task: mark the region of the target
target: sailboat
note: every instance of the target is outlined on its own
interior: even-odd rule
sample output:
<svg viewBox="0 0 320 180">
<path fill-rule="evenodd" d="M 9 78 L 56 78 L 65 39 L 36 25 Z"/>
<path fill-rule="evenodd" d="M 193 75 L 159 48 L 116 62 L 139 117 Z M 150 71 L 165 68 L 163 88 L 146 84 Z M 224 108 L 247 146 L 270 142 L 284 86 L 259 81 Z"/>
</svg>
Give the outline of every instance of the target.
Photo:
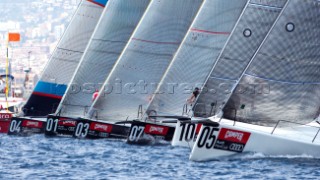
<svg viewBox="0 0 320 180">
<path fill-rule="evenodd" d="M 8 131 L 11 118 L 18 112 L 18 108 L 21 107 L 24 101 L 23 98 L 19 97 L 14 97 L 12 90 L 12 82 L 14 78 L 11 74 L 11 70 L 8 70 L 9 74 L 7 76 L 6 74 L 0 75 L 0 133 L 7 133 Z M 6 90 L 8 86 L 8 94 L 6 94 Z M 8 83 L 5 82 L 7 81 Z"/>
<path fill-rule="evenodd" d="M 79 65 L 73 76 L 71 83 L 64 96 L 55 114 L 48 116 L 48 121 L 45 134 L 48 135 L 73 135 L 77 128 L 74 127 L 78 124 L 81 124 L 79 117 L 83 117 L 88 113 L 88 109 L 92 103 L 94 99 L 92 98 L 93 94 L 96 90 L 100 90 L 102 84 L 107 77 L 119 56 L 125 47 L 135 29 L 147 8 L 151 0 L 110 0 L 101 16 L 96 28 Z M 104 125 L 97 124 L 92 126 L 105 131 Z M 126 135 L 127 128 L 123 130 Z M 102 132 L 100 134 L 104 136 L 105 132 Z"/>
<path fill-rule="evenodd" d="M 234 0 L 230 1 L 220 0 L 205 0 L 202 7 L 189 30 L 187 35 L 172 61 L 156 92 L 165 91 L 169 84 L 173 84 L 169 93 L 155 93 L 146 111 L 151 112 L 158 118 L 165 117 L 171 119 L 175 118 L 179 121 L 171 121 L 167 119 L 162 120 L 162 122 L 169 122 L 176 123 L 175 131 L 172 142 L 172 146 L 185 146 L 192 145 L 195 136 L 200 128 L 200 124 L 185 123 L 193 116 L 191 110 L 195 102 L 190 102 L 188 105 L 186 100 L 190 97 L 190 91 L 197 87 L 202 87 L 205 82 L 219 55 L 226 43 L 232 31 L 247 3 L 247 0 Z"/>
<path fill-rule="evenodd" d="M 19 111 L 24 102 L 24 98 L 15 96 L 15 92 L 12 86 L 14 80 L 14 76 L 12 76 L 11 64 L 9 56 L 9 47 L 11 43 L 18 42 L 20 41 L 20 33 L 16 33 L 10 32 L 8 34 L 8 38 L 6 43 L 7 45 L 7 49 L 5 66 L 0 67 L 0 133 L 7 133 L 9 128 L 10 122 L 12 117 L 16 115 Z"/>
<path fill-rule="evenodd" d="M 210 123 L 202 126 L 190 156 L 191 161 L 205 161 L 246 152 L 258 152 L 267 155 L 309 155 L 320 158 L 320 140 L 318 136 L 320 126 L 315 120 L 319 115 L 320 102 L 319 90 L 319 70 L 320 66 L 319 59 L 320 55 L 318 39 L 320 31 L 319 3 L 312 0 L 305 1 L 293 0 L 288 0 L 281 11 L 263 42 L 249 62 L 245 69 L 241 71 L 239 78 L 232 88 L 231 93 L 221 99 L 222 106 L 217 115 L 209 118 Z M 256 85 L 263 85 L 263 87 L 256 87 Z"/>
<path fill-rule="evenodd" d="M 233 87 L 240 77 L 242 72 L 247 66 L 273 25 L 275 21 L 279 16 L 287 0 L 275 1 L 270 0 L 257 3 L 256 1 L 250 0 L 238 20 L 230 36 L 218 57 L 209 75 L 206 79 L 204 85 L 200 88 L 203 89 L 193 104 L 195 104 L 192 108 L 193 116 L 204 118 L 212 116 L 219 113 L 219 109 L 224 103 L 224 98 L 226 98 Z M 178 126 L 180 122 L 179 121 L 176 127 L 177 129 L 173 143 L 174 144 L 193 147 L 198 131 L 193 130 L 194 125 L 193 123 L 185 124 Z M 192 141 L 179 137 L 188 134 Z M 188 132 L 182 127 L 190 127 Z"/>
<path fill-rule="evenodd" d="M 23 104 L 24 100 L 22 97 L 15 97 L 14 94 L 12 87 L 12 83 L 14 79 L 14 78 L 11 74 L 11 66 L 9 65 L 6 69 L 5 67 L 0 69 L 0 133 L 7 133 L 9 128 L 10 122 L 12 117 L 16 115 L 16 114 Z M 6 94 L 6 92 L 8 88 L 8 92 Z M 8 71 L 5 70 L 8 69 Z"/>
<path fill-rule="evenodd" d="M 115 122 L 137 119 L 136 118 L 139 107 L 141 110 L 139 114 L 143 114 L 143 108 L 149 103 L 149 99 L 154 92 L 156 84 L 159 83 L 169 64 L 184 38 L 199 9 L 202 4 L 203 0 L 162 0 L 158 1 L 153 0 L 147 10 L 131 38 L 105 82 L 103 87 L 113 87 L 113 92 L 109 92 L 101 89 L 98 97 L 93 104 L 86 119 L 87 127 L 91 127 L 92 123 L 102 123 L 110 129 L 113 128 Z M 142 126 L 136 127 L 136 123 L 131 125 L 131 130 L 138 128 L 139 132 L 130 132 L 128 142 L 134 143 L 138 141 L 131 141 L 134 134 L 141 134 L 141 130 L 145 129 L 144 133 L 153 133 L 161 135 L 171 139 L 174 131 L 174 127 L 164 127 L 161 125 L 152 125 L 144 128 L 142 121 L 137 121 Z M 82 138 L 86 137 L 85 129 L 83 128 L 81 135 Z"/>
<path fill-rule="evenodd" d="M 40 79 L 26 103 L 23 109 L 24 113 L 24 117 L 18 117 L 12 118 L 8 134 L 17 134 L 25 132 L 32 133 L 32 132 L 39 133 L 43 133 L 45 128 L 46 120 L 45 116 L 55 111 L 65 92 L 75 70 L 80 60 L 97 23 L 107 1 L 108 0 L 83 0 L 76 11 L 67 29 L 58 44 L 43 72 Z"/>
</svg>

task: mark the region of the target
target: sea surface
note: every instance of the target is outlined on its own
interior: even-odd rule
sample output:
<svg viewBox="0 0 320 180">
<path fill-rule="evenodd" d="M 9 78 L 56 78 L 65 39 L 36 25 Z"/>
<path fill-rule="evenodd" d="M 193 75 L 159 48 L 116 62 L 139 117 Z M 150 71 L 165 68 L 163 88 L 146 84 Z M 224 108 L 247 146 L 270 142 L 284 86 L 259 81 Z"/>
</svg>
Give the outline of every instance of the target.
<svg viewBox="0 0 320 180">
<path fill-rule="evenodd" d="M 190 148 L 174 147 L 167 144 L 148 146 L 139 146 L 126 144 L 124 140 L 112 140 L 108 139 L 94 140 L 87 140 L 68 138 L 47 138 L 42 135 L 34 135 L 26 137 L 9 136 L 2 134 L 0 136 L 0 179 L 106 179 L 175 179 L 284 179 L 320 179 L 320 160 L 309 156 L 267 156 L 258 153 L 246 154 L 240 154 L 236 156 L 215 161 L 205 162 L 193 162 L 188 160 Z"/>
</svg>

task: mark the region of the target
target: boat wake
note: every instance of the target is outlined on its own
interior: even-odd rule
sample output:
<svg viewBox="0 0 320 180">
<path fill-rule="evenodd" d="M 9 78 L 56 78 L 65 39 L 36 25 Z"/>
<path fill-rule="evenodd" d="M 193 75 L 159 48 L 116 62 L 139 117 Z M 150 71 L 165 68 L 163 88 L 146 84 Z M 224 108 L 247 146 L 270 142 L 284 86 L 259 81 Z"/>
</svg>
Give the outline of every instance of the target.
<svg viewBox="0 0 320 180">
<path fill-rule="evenodd" d="M 268 155 L 261 153 L 251 152 L 247 152 L 249 153 L 243 153 L 223 158 L 226 160 L 246 160 L 253 159 L 251 160 L 264 159 L 313 159 L 311 160 L 318 159 L 316 160 L 320 159 L 320 157 L 316 157 L 309 155 L 305 154 L 297 155 Z"/>
</svg>

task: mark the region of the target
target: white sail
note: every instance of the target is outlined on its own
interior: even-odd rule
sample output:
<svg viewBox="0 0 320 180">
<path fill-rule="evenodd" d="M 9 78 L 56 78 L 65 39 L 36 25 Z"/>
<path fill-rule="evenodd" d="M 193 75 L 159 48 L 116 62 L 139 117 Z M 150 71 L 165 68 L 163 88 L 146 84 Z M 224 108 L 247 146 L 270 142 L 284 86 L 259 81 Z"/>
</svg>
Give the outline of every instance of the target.
<svg viewBox="0 0 320 180">
<path fill-rule="evenodd" d="M 320 46 L 319 42 L 320 26 L 320 3 L 312 0 L 303 1 L 297 0 L 289 0 L 288 5 L 261 47 L 252 59 L 250 65 L 242 75 L 238 87 L 239 88 L 248 90 L 241 93 L 236 91 L 233 93 L 225 108 L 225 116 L 241 121 L 262 125 L 273 126 L 280 120 L 302 123 L 309 123 L 318 117 L 320 108 L 320 63 L 319 59 L 320 55 Z M 227 108 L 231 106 L 238 112 L 236 117 L 232 116 Z"/>
<path fill-rule="evenodd" d="M 97 23 L 103 10 L 104 6 L 107 2 L 107 0 L 83 0 L 74 15 L 68 27 L 57 46 L 45 68 L 40 79 L 28 100 L 24 108 L 25 115 L 47 115 L 48 113 L 52 113 L 59 103 L 64 93 L 80 60 Z"/>
<path fill-rule="evenodd" d="M 99 97 L 93 105 L 91 112 L 97 110 L 99 119 L 111 119 L 122 120 L 128 117 L 136 118 L 139 105 L 143 105 L 144 109 L 149 102 L 152 94 L 155 90 L 157 85 L 161 79 L 174 55 L 182 41 L 202 3 L 202 0 L 157 0 L 152 1 L 139 25 L 117 63 L 108 77 L 104 85 L 105 91 L 100 91 Z"/>
<path fill-rule="evenodd" d="M 165 92 L 155 94 L 151 102 L 147 112 L 155 112 L 159 115 L 181 115 L 183 107 L 186 103 L 186 99 L 190 98 L 190 92 L 196 87 L 200 87 L 204 84 L 207 77 L 229 37 L 233 29 L 247 2 L 247 0 L 206 0 L 189 30 L 187 35 L 168 69 L 158 88 L 157 92 Z"/>
<path fill-rule="evenodd" d="M 100 90 L 102 84 L 111 70 L 124 48 L 144 13 L 151 0 L 109 0 L 108 4 L 103 12 L 91 39 L 88 45 L 80 63 L 76 71 L 69 87 L 57 110 L 60 115 L 69 116 L 79 116 L 84 115 L 92 103 L 93 101 L 92 97 L 95 90 Z"/>
<path fill-rule="evenodd" d="M 242 15 L 227 44 L 220 55 L 206 82 L 205 86 L 197 99 L 197 103 L 194 108 L 195 116 L 211 116 L 210 112 L 215 112 L 219 112 L 221 107 L 224 105 L 230 95 L 231 91 L 236 84 L 245 68 L 247 67 L 250 60 L 254 55 L 268 33 L 276 20 L 282 11 L 283 8 L 286 3 L 286 0 L 269 0 L 264 1 L 254 0 L 250 0 L 249 4 Z"/>
</svg>

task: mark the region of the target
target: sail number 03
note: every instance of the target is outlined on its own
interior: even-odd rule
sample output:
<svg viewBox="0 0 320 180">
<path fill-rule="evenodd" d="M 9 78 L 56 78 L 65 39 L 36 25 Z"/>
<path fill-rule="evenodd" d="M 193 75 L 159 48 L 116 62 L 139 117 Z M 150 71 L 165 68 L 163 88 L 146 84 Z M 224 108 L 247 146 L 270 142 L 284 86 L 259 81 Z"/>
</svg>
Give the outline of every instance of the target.
<svg viewBox="0 0 320 180">
<path fill-rule="evenodd" d="M 197 145 L 199 148 L 203 148 L 204 147 L 208 149 L 212 148 L 214 145 L 214 143 L 216 139 L 216 137 L 214 133 L 215 131 L 219 131 L 219 128 L 212 128 L 207 126 L 203 128 L 202 132 L 199 137 L 199 139 L 197 143 Z"/>
<path fill-rule="evenodd" d="M 87 123 L 79 122 L 77 125 L 75 133 L 76 138 L 77 137 L 85 137 L 87 136 L 90 125 L 91 124 Z"/>
</svg>

